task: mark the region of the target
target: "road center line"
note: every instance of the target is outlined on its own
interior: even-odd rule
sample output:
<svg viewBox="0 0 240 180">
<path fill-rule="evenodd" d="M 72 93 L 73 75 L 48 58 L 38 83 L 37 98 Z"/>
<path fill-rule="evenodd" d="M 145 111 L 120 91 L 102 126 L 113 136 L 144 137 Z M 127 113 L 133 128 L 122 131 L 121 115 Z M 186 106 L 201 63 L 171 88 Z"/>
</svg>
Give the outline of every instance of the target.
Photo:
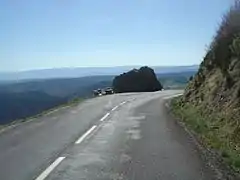
<svg viewBox="0 0 240 180">
<path fill-rule="evenodd" d="M 92 127 L 84 134 L 74 143 L 76 144 L 80 144 L 92 131 L 98 126 L 95 125 Z"/>
<path fill-rule="evenodd" d="M 127 102 L 125 101 L 121 103 L 119 104 L 122 105 L 123 105 Z"/>
<path fill-rule="evenodd" d="M 110 111 L 114 111 L 120 106 L 115 106 L 117 107 L 115 107 Z"/>
<path fill-rule="evenodd" d="M 49 174 L 65 159 L 65 157 L 60 157 L 58 158 L 44 171 L 34 180 L 42 180 L 46 179 Z"/>
<path fill-rule="evenodd" d="M 100 119 L 100 121 L 104 121 L 110 114 L 111 113 L 108 113 Z"/>
</svg>

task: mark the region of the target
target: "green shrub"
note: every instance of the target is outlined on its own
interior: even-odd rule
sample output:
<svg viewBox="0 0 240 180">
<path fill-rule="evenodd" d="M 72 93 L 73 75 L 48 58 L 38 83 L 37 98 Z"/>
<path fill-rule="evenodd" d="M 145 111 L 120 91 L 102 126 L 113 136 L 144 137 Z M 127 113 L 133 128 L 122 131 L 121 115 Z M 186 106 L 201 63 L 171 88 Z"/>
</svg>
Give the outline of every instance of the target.
<svg viewBox="0 0 240 180">
<path fill-rule="evenodd" d="M 234 167 L 239 168 L 240 168 L 240 157 L 236 158 L 235 158 L 233 162 Z"/>
</svg>

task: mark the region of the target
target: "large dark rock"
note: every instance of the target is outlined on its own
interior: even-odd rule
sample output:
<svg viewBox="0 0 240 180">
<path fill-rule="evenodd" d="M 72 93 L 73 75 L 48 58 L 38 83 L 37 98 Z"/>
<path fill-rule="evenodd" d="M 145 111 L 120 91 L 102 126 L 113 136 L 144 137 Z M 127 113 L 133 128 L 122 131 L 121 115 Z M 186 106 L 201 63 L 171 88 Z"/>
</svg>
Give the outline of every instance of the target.
<svg viewBox="0 0 240 180">
<path fill-rule="evenodd" d="M 162 85 L 161 84 L 158 80 L 154 72 L 154 70 L 148 67 L 141 67 L 139 70 L 135 69 L 132 70 L 128 72 L 115 77 L 115 78 L 113 81 L 113 85 L 114 91 L 118 93 L 131 92 L 150 92 L 157 91 L 162 89 Z"/>
</svg>

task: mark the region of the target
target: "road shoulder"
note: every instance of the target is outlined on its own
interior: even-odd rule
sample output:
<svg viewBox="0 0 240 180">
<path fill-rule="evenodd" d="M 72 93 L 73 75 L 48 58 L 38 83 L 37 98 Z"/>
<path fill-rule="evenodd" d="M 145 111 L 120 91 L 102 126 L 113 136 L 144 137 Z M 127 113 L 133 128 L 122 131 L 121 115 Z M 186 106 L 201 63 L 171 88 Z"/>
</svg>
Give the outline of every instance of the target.
<svg viewBox="0 0 240 180">
<path fill-rule="evenodd" d="M 240 179 L 240 177 L 238 173 L 237 173 L 224 162 L 222 157 L 221 155 L 206 144 L 206 140 L 200 136 L 200 134 L 195 130 L 187 123 L 187 119 L 188 117 L 183 115 L 183 114 L 176 113 L 176 108 L 173 103 L 178 98 L 174 98 L 166 101 L 165 106 L 166 110 L 168 111 L 169 117 L 175 121 L 178 126 L 180 126 L 193 141 L 197 148 L 201 157 L 215 173 L 217 179 L 221 179 L 233 180 Z"/>
</svg>

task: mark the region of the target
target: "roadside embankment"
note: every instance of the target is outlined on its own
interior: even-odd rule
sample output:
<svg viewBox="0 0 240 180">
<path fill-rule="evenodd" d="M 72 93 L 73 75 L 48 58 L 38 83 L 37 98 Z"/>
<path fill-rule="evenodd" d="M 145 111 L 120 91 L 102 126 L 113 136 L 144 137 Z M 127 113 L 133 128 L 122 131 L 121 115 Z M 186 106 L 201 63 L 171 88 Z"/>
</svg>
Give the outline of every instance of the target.
<svg viewBox="0 0 240 180">
<path fill-rule="evenodd" d="M 239 175 L 240 169 L 240 143 L 237 139 L 237 137 L 233 135 L 235 128 L 224 114 L 220 112 L 205 113 L 207 107 L 197 106 L 190 103 L 184 103 L 181 97 L 178 97 L 171 100 L 170 105 L 172 111 L 177 120 L 193 135 L 208 153 L 211 153 L 211 160 L 209 159 L 207 160 L 213 161 L 213 166 L 218 166 L 215 168 L 218 168 L 231 176 L 234 175 L 234 177 Z"/>
</svg>

